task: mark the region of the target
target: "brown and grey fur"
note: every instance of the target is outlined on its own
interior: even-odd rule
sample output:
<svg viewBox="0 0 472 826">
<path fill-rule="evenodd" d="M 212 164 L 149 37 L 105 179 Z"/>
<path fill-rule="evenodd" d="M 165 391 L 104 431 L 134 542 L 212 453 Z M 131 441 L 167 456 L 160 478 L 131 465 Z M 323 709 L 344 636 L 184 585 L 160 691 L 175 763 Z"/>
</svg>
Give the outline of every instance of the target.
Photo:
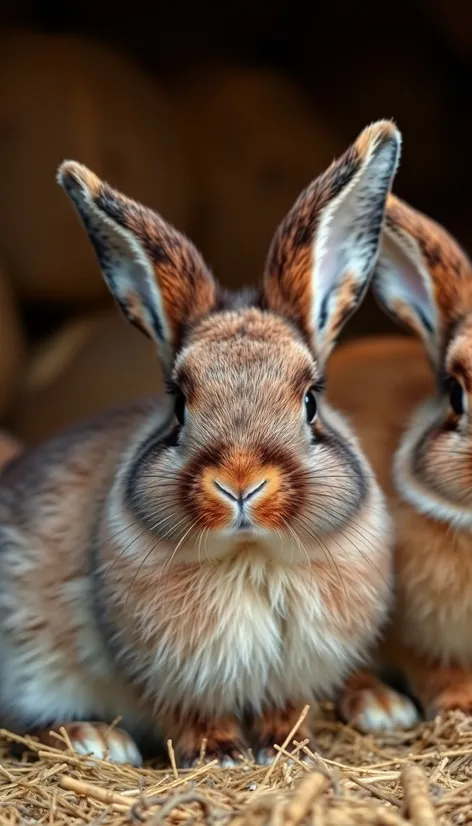
<svg viewBox="0 0 472 826">
<path fill-rule="evenodd" d="M 348 425 L 326 402 L 322 393 L 325 363 L 341 327 L 363 298 L 375 265 L 386 200 L 399 157 L 400 135 L 390 122 L 380 122 L 365 129 L 354 145 L 301 195 L 274 237 L 261 289 L 234 298 L 223 293 L 192 244 L 158 216 L 112 189 L 79 163 L 65 162 L 58 179 L 73 201 L 93 242 L 105 278 L 125 316 L 155 342 L 168 376 L 166 399 L 142 401 L 83 425 L 12 461 L 0 484 L 0 709 L 5 723 L 22 731 L 67 724 L 76 749 L 102 754 L 105 743 L 114 759 L 140 761 L 134 741 L 144 731 L 172 739 L 180 762 L 186 766 L 196 759 L 205 736 L 208 756 L 229 763 L 250 744 L 261 762 L 272 759 L 274 741 L 287 735 L 302 704 L 332 693 L 376 638 L 388 608 L 391 584 L 390 524 L 377 483 Z M 124 731 L 108 730 L 93 721 L 108 722 L 120 714 Z M 308 424 L 306 399 L 318 402 L 318 415 Z"/>
<path fill-rule="evenodd" d="M 388 499 L 396 531 L 395 567 L 397 586 L 396 605 L 384 644 L 378 654 L 378 664 L 392 672 L 399 672 L 427 716 L 453 707 L 472 712 L 472 421 L 472 264 L 463 250 L 443 228 L 390 195 L 381 250 L 372 285 L 384 309 L 423 341 L 404 338 L 363 341 L 339 350 L 330 363 L 331 400 L 351 417 Z M 388 689 L 370 674 L 356 675 L 341 702 L 344 717 L 364 729 L 390 728 L 414 723 L 419 715 L 407 698 Z"/>
</svg>

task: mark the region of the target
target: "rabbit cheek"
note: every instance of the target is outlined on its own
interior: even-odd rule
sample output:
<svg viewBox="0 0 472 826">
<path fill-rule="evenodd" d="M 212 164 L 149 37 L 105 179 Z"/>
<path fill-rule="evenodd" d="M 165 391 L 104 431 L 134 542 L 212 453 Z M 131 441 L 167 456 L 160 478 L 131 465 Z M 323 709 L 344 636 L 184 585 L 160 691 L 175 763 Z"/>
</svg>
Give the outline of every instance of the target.
<svg viewBox="0 0 472 826">
<path fill-rule="evenodd" d="M 448 420 L 440 431 L 436 430 L 431 431 L 415 452 L 413 470 L 431 490 L 442 498 L 454 504 L 466 508 L 472 506 L 472 453 L 468 441 L 457 429 L 455 422 Z"/>
</svg>

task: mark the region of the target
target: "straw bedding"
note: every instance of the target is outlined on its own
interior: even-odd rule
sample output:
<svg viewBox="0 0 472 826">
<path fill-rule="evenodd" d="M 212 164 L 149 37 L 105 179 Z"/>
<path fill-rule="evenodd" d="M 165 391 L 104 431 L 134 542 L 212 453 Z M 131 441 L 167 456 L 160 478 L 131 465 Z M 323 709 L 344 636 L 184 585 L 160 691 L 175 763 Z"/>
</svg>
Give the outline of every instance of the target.
<svg viewBox="0 0 472 826">
<path fill-rule="evenodd" d="M 0 823 L 15 826 L 22 824 L 93 824 L 97 826 L 131 826 L 187 823 L 191 826 L 206 824 L 213 826 L 302 826 L 307 823 L 316 826 L 394 826 L 472 823 L 472 719 L 457 711 L 422 725 L 412 732 L 397 732 L 375 737 L 363 736 L 336 721 L 330 708 L 325 708 L 317 724 L 318 743 L 323 756 L 313 755 L 315 766 L 302 761 L 306 746 L 298 741 L 295 729 L 289 741 L 281 745 L 275 763 L 269 768 L 247 763 L 236 769 L 220 769 L 203 762 L 196 770 L 179 772 L 174 765 L 172 746 L 169 742 L 169 767 L 150 766 L 136 769 L 76 755 L 70 750 L 48 748 L 28 739 L 29 750 L 20 761 L 9 755 L 8 742 L 18 738 L 4 731 L 0 732 L 2 747 L 0 758 Z"/>
</svg>

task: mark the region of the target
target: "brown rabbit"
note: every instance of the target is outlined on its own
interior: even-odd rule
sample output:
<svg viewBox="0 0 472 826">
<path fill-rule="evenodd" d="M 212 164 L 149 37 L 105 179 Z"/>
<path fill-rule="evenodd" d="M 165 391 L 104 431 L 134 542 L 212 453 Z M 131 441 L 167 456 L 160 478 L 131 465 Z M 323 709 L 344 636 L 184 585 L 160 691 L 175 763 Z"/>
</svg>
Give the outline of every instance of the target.
<svg viewBox="0 0 472 826">
<path fill-rule="evenodd" d="M 76 206 L 96 251 L 106 282 L 126 317 L 156 344 L 167 376 L 167 402 L 141 401 L 96 418 L 11 462 L 0 483 L 0 708 L 6 725 L 48 739 L 47 729 L 64 723 L 76 750 L 139 763 L 138 743 L 143 732 L 172 739 L 181 766 L 193 764 L 206 737 L 208 756 L 230 765 L 250 744 L 259 762 L 271 761 L 275 742 L 285 739 L 305 702 L 331 695 L 376 639 L 391 598 L 391 526 L 380 490 L 351 430 L 323 399 L 323 377 L 326 361 L 342 325 L 361 302 L 375 265 L 386 200 L 398 161 L 401 136 L 390 122 L 382 121 L 365 129 L 348 151 L 302 194 L 275 234 L 260 289 L 234 297 L 219 289 L 195 247 L 159 216 L 117 192 L 78 163 L 64 162 L 58 179 Z M 106 727 L 119 714 L 125 730 Z M 313 736 L 308 722 L 300 735 Z"/>
<path fill-rule="evenodd" d="M 472 712 L 472 424 L 470 417 L 472 390 L 472 265 L 464 252 L 443 228 L 390 195 L 380 254 L 372 287 L 385 310 L 421 338 L 423 343 L 405 337 L 364 340 L 339 350 L 329 366 L 330 400 L 350 416 L 388 499 L 395 524 L 396 538 L 395 568 L 397 587 L 396 606 L 377 660 L 380 669 L 399 673 L 428 717 L 442 710 L 456 708 Z M 405 695 L 393 691 L 370 674 L 356 674 L 340 702 L 342 716 L 365 731 L 414 724 L 419 712 Z"/>
</svg>

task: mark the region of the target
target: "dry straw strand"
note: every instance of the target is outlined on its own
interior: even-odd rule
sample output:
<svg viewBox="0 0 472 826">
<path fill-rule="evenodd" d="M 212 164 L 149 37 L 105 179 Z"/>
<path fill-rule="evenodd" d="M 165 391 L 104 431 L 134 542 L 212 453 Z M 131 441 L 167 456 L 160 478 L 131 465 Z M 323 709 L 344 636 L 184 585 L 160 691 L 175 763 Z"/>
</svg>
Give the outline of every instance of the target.
<svg viewBox="0 0 472 826">
<path fill-rule="evenodd" d="M 429 795 L 428 782 L 427 778 L 422 768 L 416 765 L 406 766 L 402 773 L 402 783 L 404 790 L 406 807 L 415 826 L 438 826 L 435 810 Z"/>
<path fill-rule="evenodd" d="M 336 722 L 332 708 L 326 706 L 323 717 L 315 721 L 316 739 L 321 751 L 313 755 L 305 743 L 293 739 L 296 728 L 279 748 L 271 769 L 246 761 L 233 769 L 219 768 L 214 761 L 191 770 L 179 770 L 172 759 L 135 768 L 64 751 L 65 740 L 49 747 L 29 738 L 6 732 L 0 742 L 0 826 L 160 826 L 316 826 L 445 826 L 472 823 L 472 717 L 454 711 L 418 726 L 414 731 L 387 732 L 374 736 L 363 736 Z M 20 761 L 9 753 L 11 742 L 27 748 Z"/>
</svg>

